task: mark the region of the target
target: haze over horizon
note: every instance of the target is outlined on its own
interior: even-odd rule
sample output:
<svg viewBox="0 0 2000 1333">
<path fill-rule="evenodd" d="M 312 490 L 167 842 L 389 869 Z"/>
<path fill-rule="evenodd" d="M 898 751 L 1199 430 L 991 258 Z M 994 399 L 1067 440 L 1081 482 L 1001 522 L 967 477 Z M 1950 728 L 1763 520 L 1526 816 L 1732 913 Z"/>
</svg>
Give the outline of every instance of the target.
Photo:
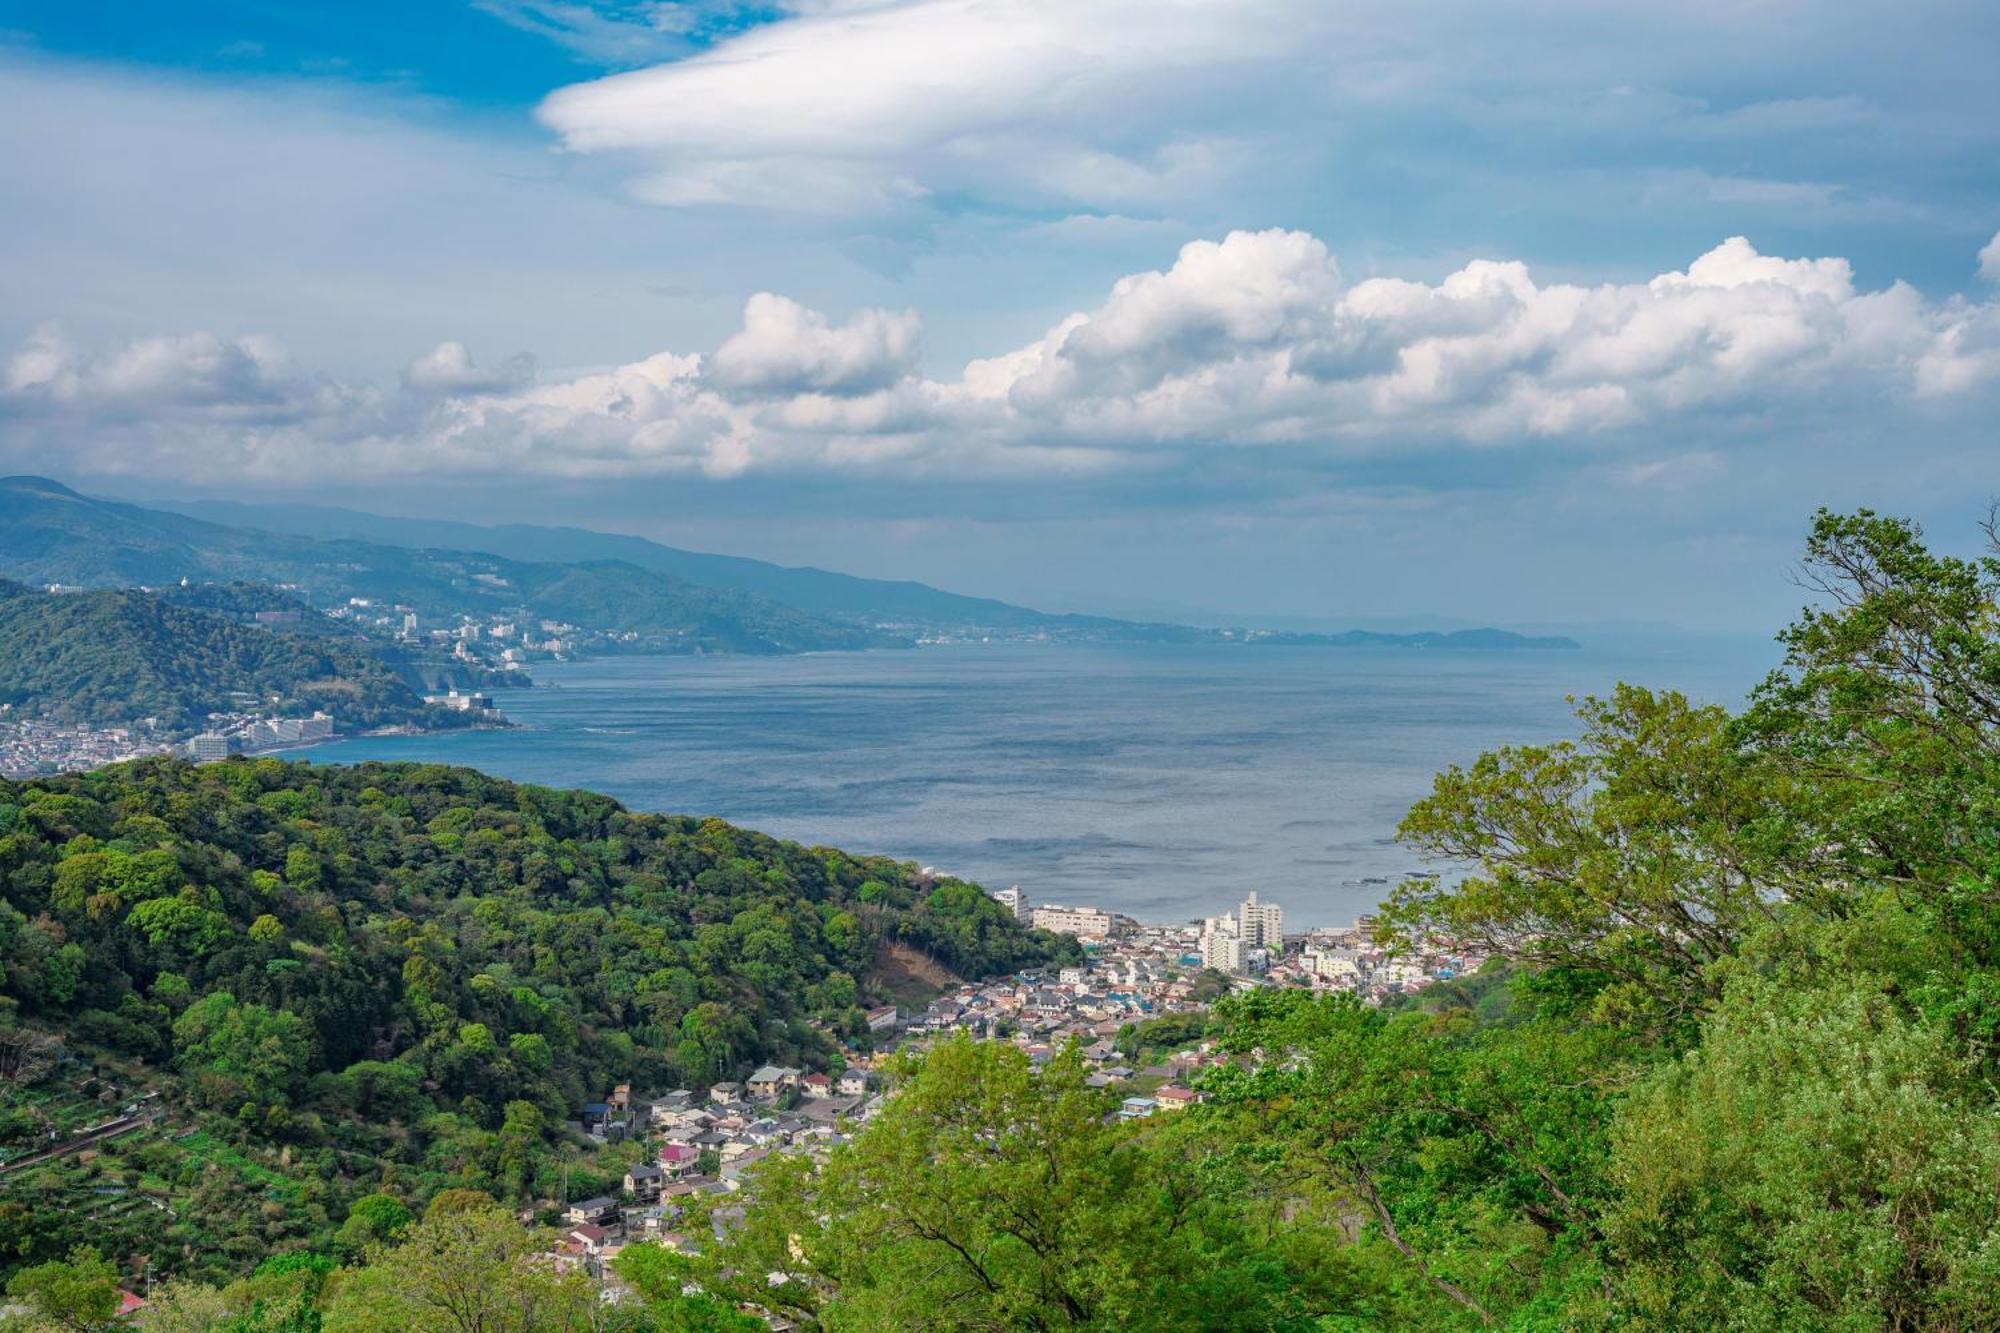
<svg viewBox="0 0 2000 1333">
<path fill-rule="evenodd" d="M 1994 485 L 1989 459 L 2000 381 L 2000 91 L 1989 71 L 1998 23 L 1974 7 L 1937 2 L 1892 14 L 1854 4 L 1628 12 L 1558 0 L 1523 16 L 1450 1 L 1372 13 L 1282 0 L 1136 5 L 1127 0 L 790 0 L 777 4 L 489 1 L 404 8 L 58 7 L 0 0 L 0 107 L 0 167 L 15 186 L 0 237 L 0 465 L 122 498 L 328 504 L 409 516 L 572 525 L 1068 610 L 1288 617 L 1319 624 L 1664 622 L 1730 632 L 1780 623 L 1803 598 L 1787 576 L 1812 509 L 1864 505 L 1921 518 L 1943 549 L 1970 549 Z"/>
<path fill-rule="evenodd" d="M 511 546 L 508 533 L 538 530 L 535 524 L 487 524 L 440 518 L 434 511 L 399 514 L 342 506 L 279 503 L 271 505 L 221 497 L 165 498 L 150 493 L 106 494 L 87 497 L 184 515 L 232 527 L 351 537 L 400 546 L 434 546 L 505 554 Z M 1610 621 L 1566 621 L 1501 624 L 1411 610 L 1390 614 L 1356 616 L 1297 614 L 1251 604 L 1203 606 L 1167 599 L 1113 595 L 1108 603 L 1085 602 L 1034 607 L 1036 611 L 1224 628 L 1246 627 L 1282 631 L 1343 631 L 1353 629 L 1386 632 L 1449 631 L 1493 627 L 1524 633 L 1562 635 L 1579 629 L 1619 635 L 1697 637 L 1703 632 L 1666 622 L 1633 617 Z M 547 532 L 583 532 L 617 537 L 638 536 L 678 551 L 670 542 L 584 523 L 542 527 Z M 25 474 L 0 478 L 0 489 L 15 481 L 74 491 L 59 479 Z M 753 552 L 693 552 L 759 561 Z M 826 566 L 780 566 L 787 569 L 820 570 Z M 407 520 L 407 531 L 396 530 Z"/>
</svg>

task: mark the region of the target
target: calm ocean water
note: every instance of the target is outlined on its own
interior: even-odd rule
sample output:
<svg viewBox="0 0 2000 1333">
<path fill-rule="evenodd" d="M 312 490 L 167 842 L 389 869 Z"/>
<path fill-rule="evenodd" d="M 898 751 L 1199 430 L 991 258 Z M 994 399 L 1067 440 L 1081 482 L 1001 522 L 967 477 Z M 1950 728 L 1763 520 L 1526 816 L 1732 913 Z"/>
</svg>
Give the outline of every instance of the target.
<svg viewBox="0 0 2000 1333">
<path fill-rule="evenodd" d="M 537 689 L 503 692 L 497 700 L 521 730 L 348 740 L 303 752 L 316 763 L 402 758 L 470 765 L 519 780 L 605 791 L 635 808 L 712 815 L 787 838 L 916 860 L 998 887 L 1019 881 L 1036 902 L 1086 903 L 1163 921 L 1219 912 L 1251 889 L 1286 906 L 1289 923 L 1341 924 L 1372 908 L 1393 878 L 1421 863 L 1390 840 L 1396 822 L 1438 769 L 1499 744 L 1550 740 L 1573 730 L 1564 694 L 1603 690 L 1619 678 L 1682 689 L 1706 701 L 1735 703 L 1772 662 L 1774 650 L 1754 643 L 1696 647 L 1482 655 L 1296 648 L 993 645 L 775 658 L 631 657 L 540 668 Z"/>
</svg>

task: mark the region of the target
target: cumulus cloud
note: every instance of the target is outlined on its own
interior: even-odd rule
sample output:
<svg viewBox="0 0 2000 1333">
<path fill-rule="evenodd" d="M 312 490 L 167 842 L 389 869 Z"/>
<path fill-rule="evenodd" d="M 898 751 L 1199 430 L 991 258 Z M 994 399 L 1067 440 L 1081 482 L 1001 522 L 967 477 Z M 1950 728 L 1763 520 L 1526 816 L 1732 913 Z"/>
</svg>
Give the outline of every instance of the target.
<svg viewBox="0 0 2000 1333">
<path fill-rule="evenodd" d="M 710 378 L 726 389 L 769 394 L 812 392 L 849 394 L 883 388 L 914 369 L 920 323 L 915 313 L 865 309 L 844 325 L 831 327 L 825 316 L 783 296 L 758 292 L 747 301 L 741 330 L 717 348 L 710 365 Z"/>
<path fill-rule="evenodd" d="M 447 340 L 406 366 L 402 378 L 405 385 L 415 391 L 445 394 L 494 393 L 522 387 L 534 379 L 534 361 L 530 355 L 521 352 L 490 369 L 477 368 L 465 344 Z"/>
<path fill-rule="evenodd" d="M 1978 256 L 1979 274 L 1989 282 L 2000 282 L 2000 231 L 1996 231 L 1995 235 L 1980 251 Z"/>
<path fill-rule="evenodd" d="M 1816 423 L 1982 417 L 2000 383 L 2000 303 L 1959 296 L 1933 301 L 1904 283 L 1862 290 L 1846 259 L 1772 257 L 1734 236 L 1679 269 L 1637 283 L 1542 283 L 1520 262 L 1477 259 L 1435 282 L 1379 277 L 1350 283 L 1320 240 L 1304 233 L 1266 230 L 1188 243 L 1168 268 L 1120 278 L 1096 307 L 1061 318 L 1042 337 L 937 378 L 917 371 L 917 316 L 867 309 L 842 322 L 768 292 L 750 298 L 740 328 L 709 355 L 664 351 L 626 365 L 534 383 L 524 361 L 481 372 L 464 346 L 447 342 L 411 364 L 397 392 L 308 376 L 267 340 L 198 334 L 146 340 L 92 355 L 44 330 L 12 357 L 0 396 L 0 440 L 12 449 L 61 427 L 85 462 L 116 472 L 163 463 L 192 474 L 222 466 L 291 475 L 339 467 L 439 476 L 495 470 L 568 477 L 829 472 L 957 478 L 1139 467 L 1261 448 L 1311 457 L 1393 459 L 1405 452 L 1537 446 L 1611 456 L 1631 479 L 1664 478 L 1645 442 L 1702 436 L 1708 450 L 1810 431 Z"/>
<path fill-rule="evenodd" d="M 1265 232 L 1188 245 L 1170 270 L 1123 279 L 1099 309 L 1064 322 L 1036 344 L 969 368 L 964 387 L 1045 433 L 1102 442 L 1229 443 L 1299 441 L 1344 448 L 1417 437 L 1484 443 L 1581 436 L 1631 425 L 1680 421 L 1696 413 L 1754 416 L 1779 405 L 1810 412 L 1832 395 L 1885 392 L 1902 397 L 1968 391 L 1990 380 L 1992 369 L 1968 343 L 1992 316 L 1991 307 L 1928 302 L 1906 285 L 1858 293 L 1844 259 L 1788 260 L 1761 255 L 1744 238 L 1729 239 L 1682 270 L 1639 284 L 1539 285 L 1519 262 L 1474 261 L 1436 284 L 1378 277 L 1347 287 L 1319 242 L 1297 233 Z"/>
<path fill-rule="evenodd" d="M 232 422 L 301 421 L 357 408 L 374 396 L 308 376 L 293 365 L 287 350 L 273 340 L 257 336 L 226 338 L 206 332 L 139 339 L 96 355 L 77 348 L 53 325 L 33 333 L 7 364 L 4 402 L 10 414 L 95 419 L 104 417 Z"/>
</svg>

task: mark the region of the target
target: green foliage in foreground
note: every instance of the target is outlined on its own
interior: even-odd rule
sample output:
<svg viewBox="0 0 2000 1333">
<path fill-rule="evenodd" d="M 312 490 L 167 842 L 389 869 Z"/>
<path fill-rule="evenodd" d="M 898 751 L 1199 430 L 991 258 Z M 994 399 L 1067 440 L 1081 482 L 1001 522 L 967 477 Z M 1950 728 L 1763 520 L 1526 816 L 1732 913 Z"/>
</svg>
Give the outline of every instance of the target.
<svg viewBox="0 0 2000 1333">
<path fill-rule="evenodd" d="M 1037 1072 L 1014 1046 L 957 1040 L 902 1070 L 903 1084 L 883 1114 L 851 1145 L 836 1149 L 821 1169 L 799 1155 L 766 1162 L 740 1226 L 695 1274 L 702 1287 L 836 1329 L 1037 1329 L 1318 1328 L 1320 1316 L 1358 1311 L 1364 1285 L 1354 1270 L 1367 1260 L 1342 1244 L 1330 1213 L 1314 1216 L 1268 1159 L 1223 1153 L 1206 1122 L 1133 1124 L 1108 1115 L 1117 1099 L 1085 1086 L 1085 1066 L 1073 1048 Z M 791 1277 L 773 1288 L 763 1276 L 774 1271 Z"/>
<path fill-rule="evenodd" d="M 225 1273 L 272 1250 L 323 1243 L 352 1220 L 349 1201 L 382 1188 L 419 1202 L 437 1188 L 468 1185 L 511 1199 L 553 1198 L 561 1178 L 559 1126 L 618 1082 L 657 1090 L 739 1076 L 763 1059 L 823 1063 L 845 1037 L 864 1041 L 873 959 L 889 940 L 916 948 L 963 975 L 986 975 L 1073 957 L 1075 942 L 1026 931 L 974 885 L 921 878 L 910 866 L 776 841 L 713 821 L 634 814 L 605 797 L 505 783 L 467 770 L 415 765 L 313 766 L 262 759 L 201 766 L 154 759 L 82 775 L 0 785 L 0 1036 L 0 1053 L 29 1050 L 45 1032 L 121 1065 L 127 1088 L 167 1080 L 175 1113 L 203 1130 L 107 1146 L 121 1170 L 108 1180 L 73 1162 L 30 1168 L 7 1179 L 15 1212 L 0 1200 L 0 1269 L 51 1258 L 77 1239 L 66 1222 L 97 1188 L 173 1196 L 180 1216 L 131 1226 L 164 1228 L 183 1255 L 152 1251 L 162 1270 Z M 66 1071 L 21 1057 L 20 1076 L 2 1083 L 1 1149 L 25 1150 L 43 1121 L 21 1112 L 28 1096 L 65 1082 Z"/>
</svg>

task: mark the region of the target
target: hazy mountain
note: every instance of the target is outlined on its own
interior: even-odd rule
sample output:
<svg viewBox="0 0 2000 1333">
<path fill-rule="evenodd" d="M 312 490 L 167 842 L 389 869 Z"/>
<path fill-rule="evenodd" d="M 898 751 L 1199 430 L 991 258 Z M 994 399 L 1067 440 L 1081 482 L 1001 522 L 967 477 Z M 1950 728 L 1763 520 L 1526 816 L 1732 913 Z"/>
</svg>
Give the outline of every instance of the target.
<svg viewBox="0 0 2000 1333">
<path fill-rule="evenodd" d="M 1182 616 L 1164 608 L 1137 620 L 1098 615 L 1047 613 L 993 599 L 956 594 L 913 581 L 864 578 L 811 567 L 788 567 L 750 558 L 688 551 L 629 535 L 602 533 L 574 527 L 520 524 L 484 525 L 444 520 L 390 517 L 331 507 L 194 501 L 165 503 L 168 508 L 190 516 L 318 538 L 451 547 L 489 552 L 519 560 L 560 561 L 612 560 L 712 586 L 763 595 L 818 614 L 922 630 L 1028 632 L 1129 641 L 1200 641 L 1218 637 L 1212 631 L 1244 623 L 1217 613 Z M 1260 621 L 1271 633 L 1258 642 L 1349 646 L 1407 646 L 1486 650 L 1576 647 L 1563 636 L 1529 637 L 1495 629 L 1441 624 L 1429 617 L 1418 632 L 1398 634 L 1375 631 L 1311 632 L 1316 626 Z"/>
<path fill-rule="evenodd" d="M 865 578 L 808 567 L 789 567 L 750 558 L 694 552 L 627 535 L 602 533 L 574 527 L 513 524 L 491 526 L 445 520 L 389 517 L 330 507 L 249 504 L 224 501 L 163 502 L 164 507 L 192 517 L 321 539 L 345 539 L 409 546 L 434 546 L 483 551 L 522 561 L 565 562 L 615 560 L 699 584 L 763 595 L 813 613 L 881 623 L 936 627 L 1016 629 L 1045 625 L 1110 623 L 1098 617 L 1051 615 L 1000 601 L 948 592 L 917 582 Z"/>
<path fill-rule="evenodd" d="M 666 572 L 601 558 L 573 563 L 511 559 L 478 551 L 400 546 L 354 539 L 331 539 L 228 524 L 86 496 L 43 477 L 0 478 L 0 574 L 37 584 L 64 583 L 100 587 L 245 580 L 296 585 L 319 605 L 355 597 L 414 606 L 428 618 L 515 613 L 638 637 L 634 645 L 662 650 L 766 653 L 895 645 L 903 640 L 781 602 L 747 589 L 700 585 Z"/>
<path fill-rule="evenodd" d="M 537 617 L 642 637 L 638 646 L 664 650 L 774 652 L 895 645 L 908 633 L 1023 635 L 1133 642 L 1247 642 L 1340 647 L 1413 647 L 1478 650 L 1575 647 L 1566 637 L 1531 638 L 1492 628 L 1419 633 L 1252 631 L 1042 612 L 990 599 L 953 594 L 917 582 L 880 580 L 683 550 L 632 536 L 520 524 L 495 526 L 378 516 L 343 509 L 199 502 L 158 509 L 87 497 L 47 478 L 0 478 L 0 573 L 34 582 L 67 582 L 98 586 L 248 580 L 295 584 L 317 599 L 360 597 L 414 605 L 428 615 L 487 614 L 517 608 Z"/>
</svg>

